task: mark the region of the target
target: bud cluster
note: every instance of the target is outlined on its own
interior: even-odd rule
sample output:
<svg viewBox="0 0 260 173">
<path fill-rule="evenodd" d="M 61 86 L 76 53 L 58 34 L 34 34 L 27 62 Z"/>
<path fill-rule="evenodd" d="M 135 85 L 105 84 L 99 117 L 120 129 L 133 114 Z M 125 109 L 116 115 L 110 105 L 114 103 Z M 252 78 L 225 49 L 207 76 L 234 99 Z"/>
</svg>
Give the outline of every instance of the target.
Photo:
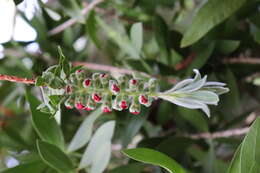
<svg viewBox="0 0 260 173">
<path fill-rule="evenodd" d="M 147 82 L 140 79 L 132 78 L 125 76 L 121 76 L 116 79 L 108 74 L 98 73 L 94 73 L 91 77 L 87 77 L 87 76 L 84 70 L 80 69 L 70 75 L 67 80 L 65 89 L 67 98 L 65 102 L 65 106 L 69 109 L 75 108 L 88 111 L 96 109 L 97 104 L 101 104 L 102 110 L 106 113 L 110 113 L 113 109 L 121 111 L 129 108 L 129 111 L 133 114 L 139 114 L 141 110 L 141 105 L 149 107 L 154 99 L 156 98 L 156 94 L 155 96 L 157 85 L 156 80 L 152 78 Z"/>
</svg>

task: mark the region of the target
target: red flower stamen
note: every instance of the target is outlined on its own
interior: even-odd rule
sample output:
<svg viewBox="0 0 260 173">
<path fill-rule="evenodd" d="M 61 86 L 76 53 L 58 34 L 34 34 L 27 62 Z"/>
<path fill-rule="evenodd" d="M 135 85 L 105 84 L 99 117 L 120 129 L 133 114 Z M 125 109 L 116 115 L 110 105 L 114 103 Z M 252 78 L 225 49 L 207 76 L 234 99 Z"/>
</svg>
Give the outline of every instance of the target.
<svg viewBox="0 0 260 173">
<path fill-rule="evenodd" d="M 122 102 L 121 100 L 120 107 L 123 109 L 127 109 L 128 107 L 127 103 L 124 99 Z"/>
<path fill-rule="evenodd" d="M 109 107 L 105 106 L 103 109 L 103 112 L 106 113 L 111 113 L 112 111 Z"/>
<path fill-rule="evenodd" d="M 93 109 L 89 107 L 85 107 L 84 110 L 88 111 L 92 111 Z"/>
<path fill-rule="evenodd" d="M 84 87 L 89 87 L 91 84 L 91 80 L 89 79 L 85 79 L 83 83 Z"/>
<path fill-rule="evenodd" d="M 72 109 L 73 107 L 68 105 L 64 107 L 68 108 L 66 109 Z"/>
<path fill-rule="evenodd" d="M 85 106 L 84 105 L 80 103 L 76 103 L 75 107 L 78 109 L 84 109 Z"/>
<path fill-rule="evenodd" d="M 92 99 L 96 102 L 100 102 L 102 98 L 102 96 L 101 98 L 98 94 L 95 93 L 92 95 Z"/>
<path fill-rule="evenodd" d="M 129 112 L 136 115 L 137 115 L 141 112 L 136 111 L 132 111 L 134 112 Z"/>
<path fill-rule="evenodd" d="M 101 78 L 104 78 L 108 75 L 105 73 L 101 74 L 100 75 Z"/>
<path fill-rule="evenodd" d="M 131 79 L 131 81 L 130 81 L 132 85 L 136 85 L 137 84 L 137 80 L 135 79 Z"/>
<path fill-rule="evenodd" d="M 78 70 L 76 70 L 76 74 L 78 74 L 82 72 L 84 70 L 80 69 Z"/>
<path fill-rule="evenodd" d="M 115 84 L 112 85 L 112 90 L 117 93 L 120 92 L 120 88 Z"/>
<path fill-rule="evenodd" d="M 65 90 L 66 90 L 67 95 L 68 94 L 72 93 L 72 87 L 69 85 L 67 85 Z"/>
<path fill-rule="evenodd" d="M 142 95 L 140 95 L 139 98 L 139 102 L 142 104 L 147 104 L 148 102 L 148 98 L 146 96 Z"/>
</svg>

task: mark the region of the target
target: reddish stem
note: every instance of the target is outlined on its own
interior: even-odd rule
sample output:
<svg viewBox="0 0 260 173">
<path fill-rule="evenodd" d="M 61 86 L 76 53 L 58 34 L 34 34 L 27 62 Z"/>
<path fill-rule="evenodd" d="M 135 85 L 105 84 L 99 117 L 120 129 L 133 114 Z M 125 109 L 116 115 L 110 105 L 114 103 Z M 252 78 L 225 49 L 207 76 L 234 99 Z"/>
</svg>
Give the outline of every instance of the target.
<svg viewBox="0 0 260 173">
<path fill-rule="evenodd" d="M 35 84 L 35 79 L 20 78 L 15 76 L 4 75 L 0 74 L 0 80 L 14 82 L 18 83 L 31 84 Z"/>
</svg>

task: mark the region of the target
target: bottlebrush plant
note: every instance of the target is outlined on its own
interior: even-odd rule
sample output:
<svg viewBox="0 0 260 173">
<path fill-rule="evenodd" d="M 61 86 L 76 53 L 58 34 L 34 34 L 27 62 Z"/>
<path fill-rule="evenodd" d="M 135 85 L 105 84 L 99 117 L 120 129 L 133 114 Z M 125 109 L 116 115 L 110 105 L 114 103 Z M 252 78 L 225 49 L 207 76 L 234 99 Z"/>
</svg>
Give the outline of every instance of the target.
<svg viewBox="0 0 260 173">
<path fill-rule="evenodd" d="M 148 107 L 152 104 L 153 101 L 159 98 L 173 103 L 177 105 L 192 109 L 200 109 L 208 115 L 206 116 L 210 116 L 208 105 L 217 105 L 219 101 L 219 95 L 223 94 L 229 91 L 229 89 L 225 87 L 225 83 L 215 82 L 207 82 L 207 76 L 202 77 L 198 70 L 194 70 L 195 74 L 194 78 L 181 81 L 175 85 L 172 89 L 163 92 L 159 91 L 159 86 L 157 80 L 154 78 L 146 79 L 134 76 L 129 76 L 121 74 L 114 76 L 104 73 L 95 73 L 90 76 L 87 75 L 87 71 L 82 66 L 72 67 L 66 59 L 59 47 L 60 60 L 59 64 L 48 68 L 36 81 L 36 86 L 41 86 L 46 101 L 38 107 L 42 112 L 46 112 L 54 114 L 58 111 L 60 104 L 64 103 L 67 109 L 71 109 L 75 107 L 76 109 L 90 111 L 96 109 L 97 105 L 101 104 L 102 112 L 109 113 L 114 109 L 120 111 L 127 109 L 133 114 L 139 114 L 141 110 L 141 105 Z"/>
</svg>

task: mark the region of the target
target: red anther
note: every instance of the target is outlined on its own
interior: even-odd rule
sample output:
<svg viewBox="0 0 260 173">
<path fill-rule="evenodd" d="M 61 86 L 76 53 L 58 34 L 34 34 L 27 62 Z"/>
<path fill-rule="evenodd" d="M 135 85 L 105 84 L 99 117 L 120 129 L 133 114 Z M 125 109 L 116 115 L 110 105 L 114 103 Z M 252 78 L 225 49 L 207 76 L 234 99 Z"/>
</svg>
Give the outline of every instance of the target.
<svg viewBox="0 0 260 173">
<path fill-rule="evenodd" d="M 103 109 L 103 112 L 106 113 L 111 113 L 112 111 L 109 107 L 105 106 Z"/>
<path fill-rule="evenodd" d="M 105 73 L 104 73 L 100 74 L 101 79 L 102 78 L 104 78 L 108 75 Z"/>
<path fill-rule="evenodd" d="M 120 92 L 120 88 L 115 84 L 112 85 L 112 90 L 117 93 Z"/>
<path fill-rule="evenodd" d="M 123 109 L 127 109 L 128 107 L 127 103 L 124 99 L 122 102 L 121 100 L 120 107 Z"/>
<path fill-rule="evenodd" d="M 69 94 L 72 92 L 72 87 L 69 85 L 67 85 L 66 88 L 66 93 Z"/>
<path fill-rule="evenodd" d="M 66 109 L 72 109 L 73 107 L 68 105 L 64 107 L 68 108 Z"/>
<path fill-rule="evenodd" d="M 82 72 L 84 70 L 80 69 L 78 70 L 76 70 L 76 74 L 78 74 Z"/>
<path fill-rule="evenodd" d="M 98 94 L 95 93 L 92 95 L 92 99 L 96 102 L 100 102 L 102 98 L 102 96 L 101 98 Z"/>
<path fill-rule="evenodd" d="M 76 103 L 75 107 L 78 109 L 84 109 L 85 106 L 84 105 L 80 103 Z"/>
<path fill-rule="evenodd" d="M 91 84 L 91 80 L 89 79 L 85 79 L 83 83 L 85 87 L 89 87 Z"/>
<path fill-rule="evenodd" d="M 140 95 L 139 98 L 139 102 L 142 104 L 147 104 L 148 102 L 148 98 L 143 95 Z"/>
<path fill-rule="evenodd" d="M 137 115 L 141 112 L 136 111 L 132 111 L 134 112 L 129 112 L 136 115 Z"/>
<path fill-rule="evenodd" d="M 132 85 L 136 85 L 137 84 L 137 80 L 135 79 L 131 79 L 131 81 L 130 81 Z"/>
<path fill-rule="evenodd" d="M 92 111 L 93 109 L 89 107 L 85 107 L 84 110 L 88 111 Z"/>
</svg>

